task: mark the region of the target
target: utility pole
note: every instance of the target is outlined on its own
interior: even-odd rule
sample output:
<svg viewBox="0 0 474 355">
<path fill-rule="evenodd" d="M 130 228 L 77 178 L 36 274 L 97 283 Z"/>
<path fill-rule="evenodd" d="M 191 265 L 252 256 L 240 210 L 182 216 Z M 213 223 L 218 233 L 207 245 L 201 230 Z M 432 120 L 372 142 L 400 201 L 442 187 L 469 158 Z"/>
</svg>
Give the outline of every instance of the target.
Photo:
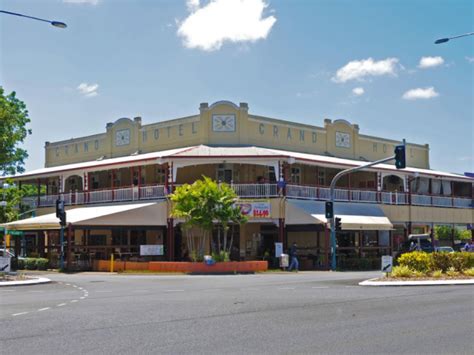
<svg viewBox="0 0 474 355">
<path fill-rule="evenodd" d="M 372 166 L 390 161 L 391 160 L 396 160 L 395 165 L 397 169 L 402 169 L 406 167 L 406 156 L 405 152 L 406 144 L 405 139 L 403 139 L 403 144 L 395 147 L 394 154 L 395 155 L 360 166 L 343 170 L 336 174 L 332 180 L 330 186 L 330 199 L 329 203 L 326 203 L 326 217 L 329 221 L 331 229 L 330 240 L 331 238 L 331 268 L 334 272 L 336 269 L 336 223 L 334 203 L 335 202 L 334 193 L 336 183 L 342 176 L 365 169 Z M 340 221 L 340 217 L 338 221 Z"/>
</svg>

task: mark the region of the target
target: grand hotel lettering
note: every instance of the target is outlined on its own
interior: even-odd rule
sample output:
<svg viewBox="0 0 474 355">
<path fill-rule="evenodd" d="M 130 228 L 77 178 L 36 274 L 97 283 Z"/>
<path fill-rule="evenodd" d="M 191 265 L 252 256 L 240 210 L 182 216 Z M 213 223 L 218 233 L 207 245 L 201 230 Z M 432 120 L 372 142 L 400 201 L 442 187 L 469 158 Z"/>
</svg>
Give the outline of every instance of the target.
<svg viewBox="0 0 474 355">
<path fill-rule="evenodd" d="M 291 141 L 295 140 L 301 142 L 305 142 L 305 138 L 307 137 L 307 133 L 311 133 L 311 143 L 317 143 L 317 133 L 313 131 L 311 132 L 305 130 L 275 125 L 267 125 L 259 122 L 258 129 L 260 136 L 264 137 L 268 129 L 270 129 L 270 133 L 273 138 L 276 139 L 286 138 L 287 141 Z M 152 132 L 154 140 L 158 142 L 163 139 L 163 134 L 168 138 L 172 138 L 172 131 L 175 126 L 178 137 L 182 137 L 186 135 L 186 124 L 182 123 L 177 125 L 172 125 L 148 130 L 144 128 L 141 129 L 142 137 L 141 141 L 144 143 L 148 140 L 148 134 L 151 130 Z M 100 142 L 103 138 L 93 140 L 84 142 L 83 143 L 83 148 L 84 152 L 89 151 L 89 144 L 93 144 L 94 150 L 99 150 Z M 197 122 L 191 122 L 190 132 L 192 136 L 199 133 L 199 128 L 195 123 Z M 78 143 L 72 143 L 74 153 L 79 154 Z M 69 155 L 70 150 L 68 145 L 64 145 L 63 147 L 65 155 Z M 59 151 L 60 147 L 55 146 L 56 156 L 59 156 Z"/>
</svg>

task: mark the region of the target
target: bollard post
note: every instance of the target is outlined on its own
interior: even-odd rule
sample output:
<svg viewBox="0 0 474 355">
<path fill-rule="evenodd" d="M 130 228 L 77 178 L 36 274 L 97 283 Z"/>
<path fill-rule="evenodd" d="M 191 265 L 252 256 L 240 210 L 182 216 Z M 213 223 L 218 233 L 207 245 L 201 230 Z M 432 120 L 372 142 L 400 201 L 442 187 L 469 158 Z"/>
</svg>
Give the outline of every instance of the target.
<svg viewBox="0 0 474 355">
<path fill-rule="evenodd" d="M 112 251 L 111 255 L 110 264 L 110 272 L 113 273 L 114 271 L 114 255 Z"/>
</svg>

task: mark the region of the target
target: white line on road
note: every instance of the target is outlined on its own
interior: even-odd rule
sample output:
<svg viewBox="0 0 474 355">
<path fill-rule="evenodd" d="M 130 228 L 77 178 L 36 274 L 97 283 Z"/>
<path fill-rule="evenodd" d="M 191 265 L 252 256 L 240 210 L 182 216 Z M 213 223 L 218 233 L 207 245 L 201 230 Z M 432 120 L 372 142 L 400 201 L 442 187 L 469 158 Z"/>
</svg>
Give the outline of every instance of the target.
<svg viewBox="0 0 474 355">
<path fill-rule="evenodd" d="M 15 317 L 16 316 L 27 314 L 29 312 L 19 312 L 21 313 L 16 313 L 11 315 Z"/>
<path fill-rule="evenodd" d="M 71 284 L 67 283 L 66 284 L 67 286 L 71 286 Z"/>
<path fill-rule="evenodd" d="M 62 304 L 58 304 L 57 307 L 61 307 L 66 305 L 66 303 L 60 303 Z"/>
<path fill-rule="evenodd" d="M 86 298 L 84 297 L 80 297 L 81 300 Z"/>
<path fill-rule="evenodd" d="M 281 288 L 278 288 L 278 290 L 293 290 L 296 288 L 292 287 L 285 287 Z"/>
<path fill-rule="evenodd" d="M 97 293 L 110 293 L 114 291 L 106 290 L 100 290 L 98 291 L 94 291 Z M 139 291 L 131 291 L 133 292 L 137 292 L 142 290 L 137 290 Z"/>
<path fill-rule="evenodd" d="M 46 291 L 38 290 L 32 290 L 34 291 L 29 291 L 29 293 L 43 293 Z"/>
<path fill-rule="evenodd" d="M 36 311 L 41 312 L 47 310 L 51 309 L 49 308 L 51 307 L 47 307 L 39 309 Z"/>
<path fill-rule="evenodd" d="M 180 289 L 178 290 L 165 290 L 165 292 L 183 292 L 185 291 Z"/>
<path fill-rule="evenodd" d="M 78 287 L 79 290 L 83 290 L 83 288 L 82 287 Z"/>
<path fill-rule="evenodd" d="M 71 300 L 70 303 L 74 303 L 79 301 L 78 300 Z"/>
<path fill-rule="evenodd" d="M 327 286 L 319 286 L 315 287 L 312 287 L 312 289 L 326 289 L 330 287 Z"/>
<path fill-rule="evenodd" d="M 79 287 L 76 285 L 75 285 L 71 285 L 75 288 Z"/>
</svg>

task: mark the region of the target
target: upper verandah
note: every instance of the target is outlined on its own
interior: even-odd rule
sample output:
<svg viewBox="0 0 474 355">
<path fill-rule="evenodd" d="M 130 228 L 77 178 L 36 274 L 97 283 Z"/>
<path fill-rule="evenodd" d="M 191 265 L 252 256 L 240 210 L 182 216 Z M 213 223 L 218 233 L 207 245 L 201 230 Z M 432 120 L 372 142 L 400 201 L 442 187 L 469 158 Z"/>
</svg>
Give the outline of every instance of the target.
<svg viewBox="0 0 474 355">
<path fill-rule="evenodd" d="M 102 159 L 107 159 L 135 154 L 147 153 L 201 144 L 219 146 L 256 146 L 356 160 L 369 161 L 377 160 L 392 154 L 395 146 L 401 142 L 395 140 L 359 134 L 359 126 L 343 120 L 324 119 L 324 127 L 315 126 L 256 115 L 249 114 L 248 106 L 245 102 L 238 105 L 228 101 L 219 101 L 211 105 L 204 103 L 200 104 L 199 114 L 150 124 L 143 125 L 141 117 L 136 117 L 132 120 L 127 118 L 122 118 L 112 123 L 107 123 L 105 133 L 45 144 L 45 167 L 57 166 Z M 429 169 L 429 146 L 409 143 L 407 147 L 407 166 Z"/>
</svg>

